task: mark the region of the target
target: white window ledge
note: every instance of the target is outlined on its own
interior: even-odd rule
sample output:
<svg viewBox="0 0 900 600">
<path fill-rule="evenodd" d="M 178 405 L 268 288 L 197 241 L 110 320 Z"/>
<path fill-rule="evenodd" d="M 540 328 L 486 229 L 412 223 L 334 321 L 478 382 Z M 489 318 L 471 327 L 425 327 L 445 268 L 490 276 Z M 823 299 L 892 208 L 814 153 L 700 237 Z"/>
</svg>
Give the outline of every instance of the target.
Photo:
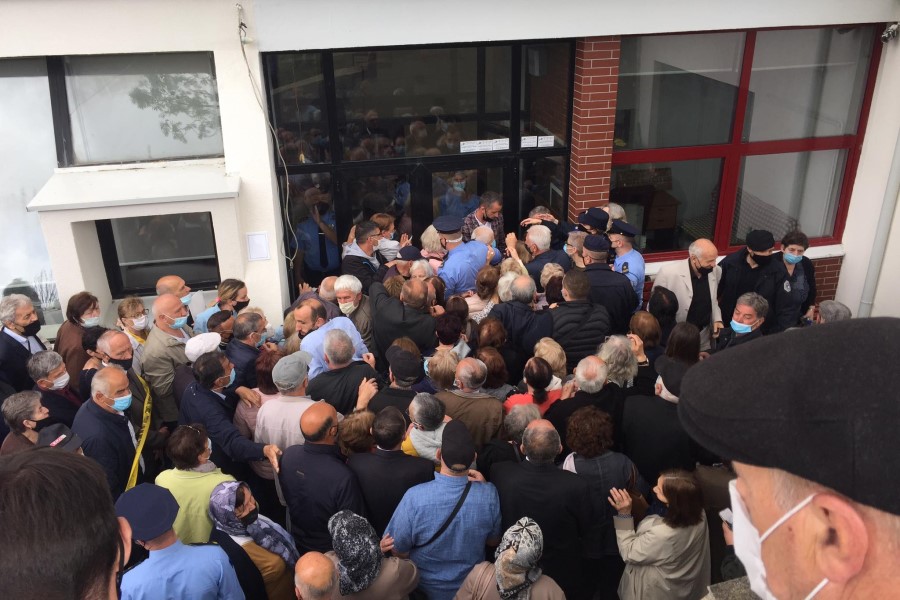
<svg viewBox="0 0 900 600">
<path fill-rule="evenodd" d="M 108 165 L 57 169 L 48 181 L 27 206 L 28 211 L 37 212 L 139 205 L 217 199 L 235 199 L 238 195 L 240 184 L 240 176 L 226 174 L 222 159 L 147 163 L 124 165 Z"/>
<path fill-rule="evenodd" d="M 817 259 L 837 257 L 841 257 L 845 255 L 845 251 L 842 244 L 833 244 L 822 246 L 812 246 L 808 248 L 804 255 L 811 259 Z M 646 265 L 645 274 L 654 278 L 662 266 L 678 261 L 661 261 L 659 262 L 648 262 Z M 720 261 L 726 255 L 721 255 L 718 260 Z"/>
</svg>

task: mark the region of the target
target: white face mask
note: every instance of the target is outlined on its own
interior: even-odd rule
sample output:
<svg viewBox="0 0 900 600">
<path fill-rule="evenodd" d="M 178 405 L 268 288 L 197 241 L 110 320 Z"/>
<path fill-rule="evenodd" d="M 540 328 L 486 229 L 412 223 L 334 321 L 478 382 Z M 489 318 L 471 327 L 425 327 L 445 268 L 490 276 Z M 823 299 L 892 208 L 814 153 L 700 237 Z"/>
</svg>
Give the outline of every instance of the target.
<svg viewBox="0 0 900 600">
<path fill-rule="evenodd" d="M 340 310 L 344 315 L 348 316 L 353 313 L 356 308 L 356 304 L 352 302 L 346 303 L 337 303 Z"/>
<path fill-rule="evenodd" d="M 57 378 L 53 380 L 53 385 L 52 383 L 51 389 L 56 390 L 60 390 L 66 388 L 70 381 L 70 377 L 68 373 L 64 373 Z"/>
<path fill-rule="evenodd" d="M 733 529 L 735 554 L 746 569 L 751 589 L 764 600 L 778 600 L 768 587 L 766 577 L 766 570 L 761 554 L 762 543 L 777 529 L 811 502 L 816 494 L 812 494 L 796 505 L 786 513 L 761 535 L 751 522 L 745 504 L 736 487 L 736 480 L 731 480 L 729 484 L 729 491 L 734 518 Z M 829 582 L 826 577 L 806 596 L 806 600 L 813 598 Z"/>
<path fill-rule="evenodd" d="M 146 328 L 148 319 L 147 315 L 140 315 L 142 316 L 132 319 L 133 323 L 132 327 L 136 330 L 142 330 Z"/>
</svg>

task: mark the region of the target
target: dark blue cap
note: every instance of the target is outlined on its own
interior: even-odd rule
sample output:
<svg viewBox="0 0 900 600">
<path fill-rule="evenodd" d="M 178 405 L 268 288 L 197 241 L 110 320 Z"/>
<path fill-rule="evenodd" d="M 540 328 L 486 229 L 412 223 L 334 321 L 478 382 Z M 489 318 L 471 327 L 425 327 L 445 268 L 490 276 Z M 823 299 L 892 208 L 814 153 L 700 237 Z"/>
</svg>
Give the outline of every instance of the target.
<svg viewBox="0 0 900 600">
<path fill-rule="evenodd" d="M 420 249 L 413 246 L 406 246 L 401 248 L 398 254 L 398 259 L 406 261 L 413 261 L 421 259 L 422 257 Z"/>
<path fill-rule="evenodd" d="M 587 235 L 584 240 L 583 248 L 589 251 L 598 252 L 608 252 L 610 248 L 609 239 L 604 235 Z"/>
<path fill-rule="evenodd" d="M 578 221 L 580 224 L 589 226 L 598 230 L 605 230 L 609 220 L 609 215 L 603 209 L 596 207 L 592 207 L 578 216 Z"/>
<path fill-rule="evenodd" d="M 453 233 L 461 231 L 463 227 L 463 218 L 446 215 L 438 217 L 434 220 L 433 224 L 436 230 L 440 233 Z"/>
<path fill-rule="evenodd" d="M 628 237 L 635 237 L 637 234 L 637 229 L 630 224 L 624 221 L 615 219 L 608 233 L 622 235 Z"/>
<path fill-rule="evenodd" d="M 175 498 L 169 490 L 160 486 L 148 483 L 143 483 L 125 492 L 120 496 L 115 505 L 117 515 L 125 518 L 131 527 L 133 540 L 146 541 L 155 539 L 171 529 L 179 510 L 179 506 Z"/>
</svg>

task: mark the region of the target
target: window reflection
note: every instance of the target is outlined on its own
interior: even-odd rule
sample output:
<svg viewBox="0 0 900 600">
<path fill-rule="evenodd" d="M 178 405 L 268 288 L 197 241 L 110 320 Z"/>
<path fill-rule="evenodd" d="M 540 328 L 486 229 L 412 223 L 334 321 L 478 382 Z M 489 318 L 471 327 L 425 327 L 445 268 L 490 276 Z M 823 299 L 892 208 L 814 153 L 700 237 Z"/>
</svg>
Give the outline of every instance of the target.
<svg viewBox="0 0 900 600">
<path fill-rule="evenodd" d="M 482 168 L 463 170 L 432 173 L 432 187 L 433 213 L 435 217 L 447 215 L 463 218 L 476 209 L 480 202 L 480 196 L 489 190 L 503 195 L 501 168 Z"/>
<path fill-rule="evenodd" d="M 326 276 L 339 273 L 340 267 L 340 242 L 338 238 L 331 177 L 327 172 L 290 176 L 290 190 L 289 219 L 292 226 L 293 234 L 290 239 L 290 250 L 297 253 L 293 260 L 295 279 L 316 285 Z"/>
<path fill-rule="evenodd" d="M 564 161 L 563 157 L 541 157 L 521 160 L 520 173 L 520 215 L 527 216 L 530 211 L 537 206 L 544 206 L 550 209 L 552 214 L 566 221 L 566 199 Z"/>
<path fill-rule="evenodd" d="M 324 81 L 320 53 L 297 53 L 267 56 L 271 83 L 272 113 L 278 137 L 279 148 L 287 164 L 322 163 L 331 161 L 328 132 L 328 117 L 326 107 Z"/>
</svg>

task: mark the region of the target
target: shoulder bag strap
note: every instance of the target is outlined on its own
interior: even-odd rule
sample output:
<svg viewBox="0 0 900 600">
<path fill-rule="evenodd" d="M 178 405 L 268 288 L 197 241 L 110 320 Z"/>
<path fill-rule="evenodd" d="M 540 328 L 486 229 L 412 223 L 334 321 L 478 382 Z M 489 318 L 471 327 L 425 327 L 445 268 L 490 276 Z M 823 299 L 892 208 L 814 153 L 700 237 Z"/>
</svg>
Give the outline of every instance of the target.
<svg viewBox="0 0 900 600">
<path fill-rule="evenodd" d="M 460 510 L 468 494 L 472 484 L 472 481 L 467 481 L 466 485 L 456 505 L 448 517 L 442 525 L 429 540 L 417 547 L 428 546 L 444 533 Z"/>
</svg>

